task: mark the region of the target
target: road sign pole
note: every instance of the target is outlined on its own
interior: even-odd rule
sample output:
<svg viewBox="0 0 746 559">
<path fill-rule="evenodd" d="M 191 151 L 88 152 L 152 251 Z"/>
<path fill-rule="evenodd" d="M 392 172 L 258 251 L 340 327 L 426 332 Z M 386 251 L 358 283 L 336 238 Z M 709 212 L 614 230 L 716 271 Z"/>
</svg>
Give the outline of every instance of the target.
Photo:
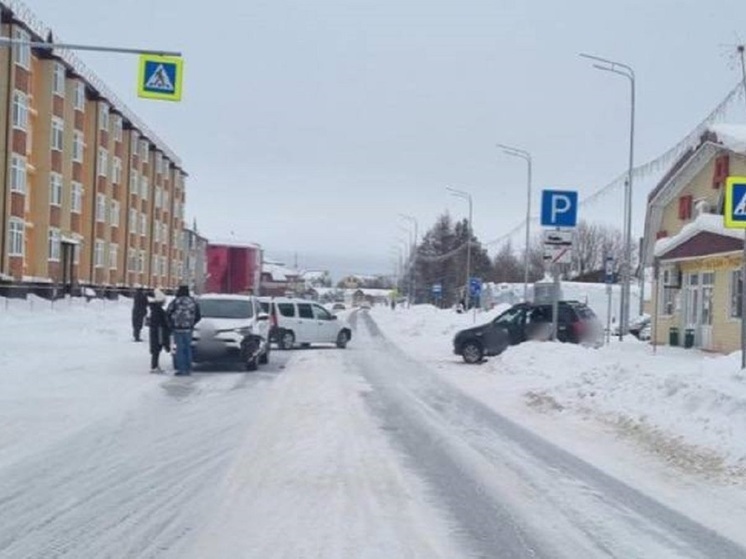
<svg viewBox="0 0 746 559">
<path fill-rule="evenodd" d="M 607 301 L 607 311 L 606 340 L 606 344 L 609 345 L 611 337 L 611 324 L 612 302 L 612 286 L 608 283 L 606 287 Z"/>
<path fill-rule="evenodd" d="M 560 283 L 559 279 L 558 264 L 552 263 L 553 280 L 554 286 L 553 292 L 552 315 L 552 334 L 551 338 L 555 342 L 558 338 L 557 334 L 558 330 L 558 319 L 559 297 Z"/>
<path fill-rule="evenodd" d="M 742 287 L 741 292 L 741 364 L 742 369 L 746 369 L 746 298 L 744 295 L 744 286 L 746 286 L 746 228 L 744 231 L 744 243 L 742 256 L 741 279 L 741 283 Z"/>
</svg>

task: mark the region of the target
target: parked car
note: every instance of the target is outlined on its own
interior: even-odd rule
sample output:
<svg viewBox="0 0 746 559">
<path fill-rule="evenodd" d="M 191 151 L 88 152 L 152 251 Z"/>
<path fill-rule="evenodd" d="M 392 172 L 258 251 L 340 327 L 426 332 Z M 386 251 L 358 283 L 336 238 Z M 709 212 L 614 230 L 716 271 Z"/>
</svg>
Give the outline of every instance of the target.
<svg viewBox="0 0 746 559">
<path fill-rule="evenodd" d="M 269 313 L 272 330 L 272 340 L 276 342 L 280 349 L 290 349 L 297 344 L 305 345 L 318 344 L 334 344 L 340 348 L 345 348 L 351 337 L 351 330 L 347 322 L 341 319 L 318 303 L 301 299 L 283 298 L 262 298 L 261 303 Z"/>
<path fill-rule="evenodd" d="M 545 340 L 551 338 L 552 320 L 552 305 L 537 305 L 530 303 L 521 303 L 513 306 L 488 323 L 463 330 L 457 333 L 453 340 L 454 353 L 460 355 L 468 363 L 479 363 L 485 356 L 498 355 L 511 345 L 516 345 L 528 340 Z M 586 304 L 576 301 L 560 301 L 558 308 L 558 324 L 557 339 L 562 342 L 598 345 L 602 339 L 602 328 L 594 312 Z"/>
<path fill-rule="evenodd" d="M 195 328 L 192 341 L 194 362 L 212 362 L 228 360 L 241 361 L 248 370 L 256 370 L 259 364 L 268 364 L 270 353 L 268 314 L 264 313 L 258 300 L 253 296 L 214 294 L 205 294 L 198 298 L 202 318 Z"/>
</svg>

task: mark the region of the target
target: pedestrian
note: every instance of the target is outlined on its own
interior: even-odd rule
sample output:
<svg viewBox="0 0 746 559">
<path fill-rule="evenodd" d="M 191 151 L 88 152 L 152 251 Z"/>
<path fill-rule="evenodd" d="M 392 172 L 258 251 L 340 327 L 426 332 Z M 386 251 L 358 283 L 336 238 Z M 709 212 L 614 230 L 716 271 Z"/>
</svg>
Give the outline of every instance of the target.
<svg viewBox="0 0 746 559">
<path fill-rule="evenodd" d="M 133 337 L 135 342 L 141 342 L 141 333 L 145 317 L 147 313 L 148 302 L 146 294 L 143 288 L 138 288 L 134 295 L 132 314 Z"/>
<path fill-rule="evenodd" d="M 149 342 L 151 358 L 151 373 L 162 373 L 164 372 L 159 365 L 159 359 L 161 351 L 170 352 L 170 330 L 164 306 L 166 299 L 164 292 L 160 289 L 156 288 L 154 291 L 153 297 L 148 300 L 149 316 L 148 324 L 149 332 Z"/>
<path fill-rule="evenodd" d="M 175 347 L 175 354 L 174 359 L 176 371 L 176 375 L 182 376 L 191 374 L 192 352 L 192 333 L 195 325 L 200 321 L 201 317 L 199 306 L 196 300 L 190 296 L 188 285 L 180 285 L 177 290 L 175 299 L 169 305 L 166 311 L 169 326 L 173 335 Z"/>
</svg>

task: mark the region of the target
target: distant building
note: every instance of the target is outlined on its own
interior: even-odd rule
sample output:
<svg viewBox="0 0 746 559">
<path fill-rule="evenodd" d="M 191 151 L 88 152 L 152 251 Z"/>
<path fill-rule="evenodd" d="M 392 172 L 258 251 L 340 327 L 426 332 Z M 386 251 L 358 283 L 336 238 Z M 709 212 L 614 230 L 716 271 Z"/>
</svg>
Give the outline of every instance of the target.
<svg viewBox="0 0 746 559">
<path fill-rule="evenodd" d="M 208 240 L 193 229 L 186 228 L 183 233 L 183 245 L 182 249 L 185 256 L 184 271 L 182 282 L 188 284 L 197 294 L 205 292 L 208 271 L 207 262 L 207 254 Z"/>
<path fill-rule="evenodd" d="M 262 250 L 259 244 L 231 240 L 227 241 L 209 241 L 207 248 L 207 266 L 206 291 L 211 293 L 254 294 L 260 294 L 260 285 L 262 261 Z"/>
<path fill-rule="evenodd" d="M 300 296 L 305 290 L 305 286 L 299 271 L 288 267 L 281 262 L 265 260 L 262 265 L 261 290 L 261 294 L 267 296 Z"/>
</svg>

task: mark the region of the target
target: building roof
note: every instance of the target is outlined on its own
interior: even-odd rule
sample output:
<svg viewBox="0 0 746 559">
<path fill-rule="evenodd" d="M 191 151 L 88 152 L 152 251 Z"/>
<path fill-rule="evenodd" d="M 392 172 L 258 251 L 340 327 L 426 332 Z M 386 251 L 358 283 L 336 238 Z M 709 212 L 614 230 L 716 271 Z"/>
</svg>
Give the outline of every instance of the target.
<svg viewBox="0 0 746 559">
<path fill-rule="evenodd" d="M 290 268 L 279 262 L 265 261 L 262 266 L 262 273 L 270 275 L 272 281 L 283 282 L 289 281 L 293 278 L 297 278 L 300 274 L 297 270 Z"/>
<path fill-rule="evenodd" d="M 685 225 L 680 232 L 675 235 L 657 240 L 654 246 L 654 255 L 657 257 L 671 257 L 671 252 L 677 248 L 695 237 L 704 233 L 708 233 L 705 237 L 711 239 L 713 235 L 737 240 L 736 245 L 742 247 L 743 245 L 744 234 L 742 230 L 732 229 L 725 228 L 723 215 L 702 213 L 691 222 Z M 713 246 L 709 253 L 722 252 L 725 250 L 716 250 L 718 247 Z M 726 244 L 729 247 L 731 243 Z"/>
</svg>

